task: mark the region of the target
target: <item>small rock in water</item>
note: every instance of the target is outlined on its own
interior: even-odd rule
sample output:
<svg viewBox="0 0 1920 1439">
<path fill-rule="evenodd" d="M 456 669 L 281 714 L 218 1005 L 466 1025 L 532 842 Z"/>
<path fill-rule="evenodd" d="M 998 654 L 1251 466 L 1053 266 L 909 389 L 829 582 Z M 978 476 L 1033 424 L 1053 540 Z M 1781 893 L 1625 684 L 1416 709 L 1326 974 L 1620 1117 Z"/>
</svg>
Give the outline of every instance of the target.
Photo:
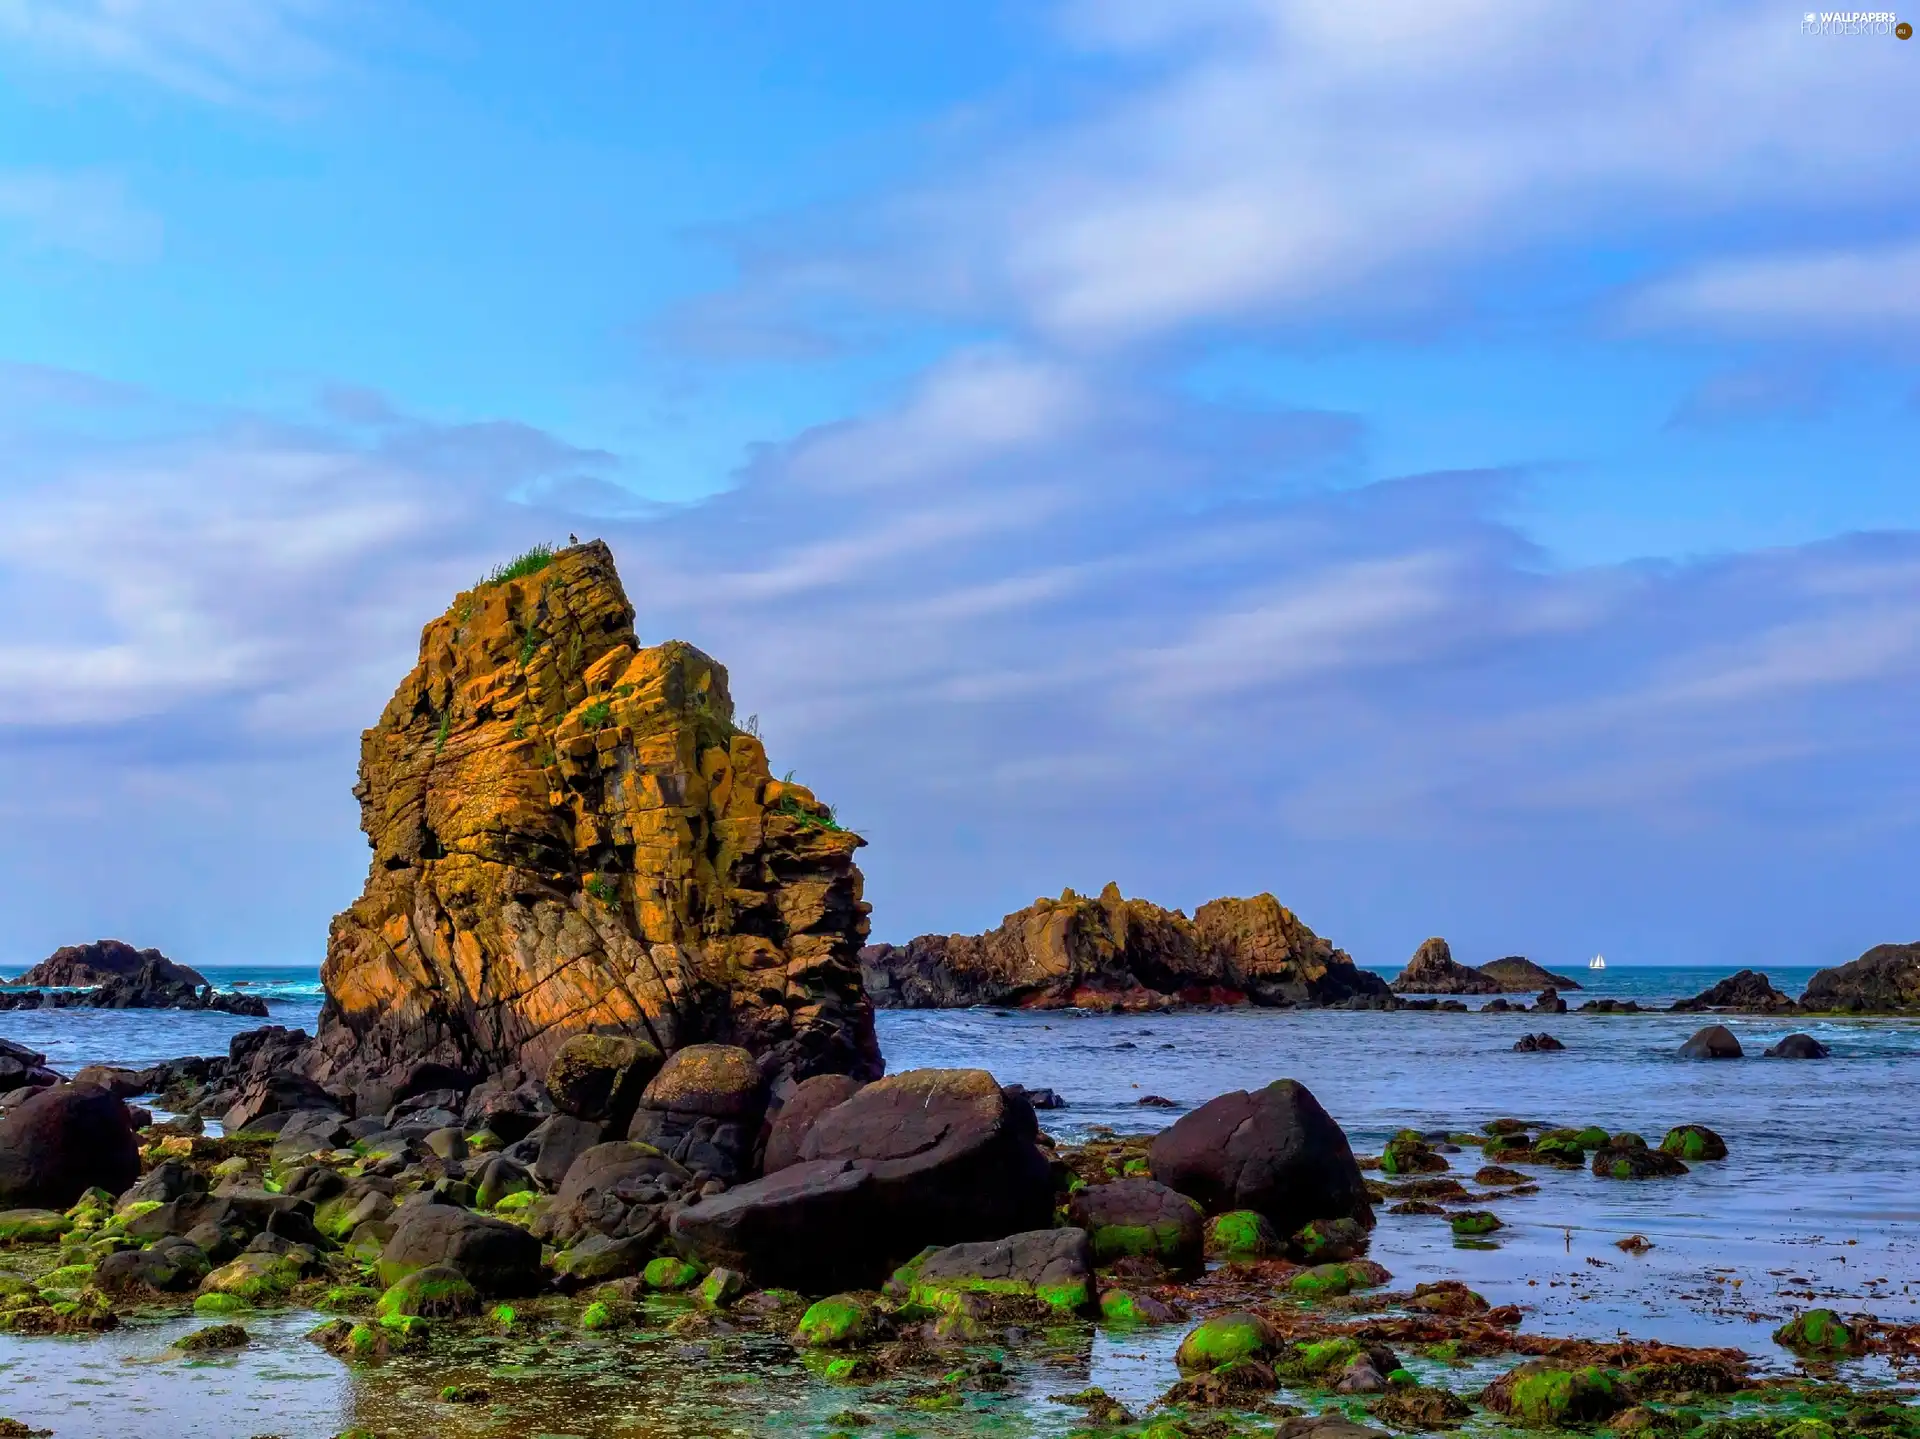
<svg viewBox="0 0 1920 1439">
<path fill-rule="evenodd" d="M 1640 1254 L 1647 1252 L 1654 1247 L 1653 1243 L 1643 1235 L 1635 1234 L 1614 1242 L 1616 1247 L 1627 1253 Z"/>
<path fill-rule="evenodd" d="M 1168 1108 L 1177 1107 L 1176 1101 L 1156 1094 L 1151 1094 L 1142 1097 L 1136 1101 L 1137 1106 L 1148 1107 Z"/>
<path fill-rule="evenodd" d="M 1796 1032 L 1788 1035 L 1764 1051 L 1765 1057 L 1792 1059 L 1824 1059 L 1830 1057 L 1830 1051 L 1828 1047 L 1810 1035 Z"/>
<path fill-rule="evenodd" d="M 1518 1052 L 1548 1052 L 1564 1050 L 1566 1046 L 1556 1038 L 1546 1032 L 1524 1035 L 1512 1048 Z"/>
<path fill-rule="evenodd" d="M 1679 1052 L 1682 1057 L 1704 1059 L 1730 1059 L 1743 1057 L 1743 1051 L 1737 1038 L 1724 1025 L 1713 1025 L 1700 1030 L 1682 1045 Z"/>
</svg>

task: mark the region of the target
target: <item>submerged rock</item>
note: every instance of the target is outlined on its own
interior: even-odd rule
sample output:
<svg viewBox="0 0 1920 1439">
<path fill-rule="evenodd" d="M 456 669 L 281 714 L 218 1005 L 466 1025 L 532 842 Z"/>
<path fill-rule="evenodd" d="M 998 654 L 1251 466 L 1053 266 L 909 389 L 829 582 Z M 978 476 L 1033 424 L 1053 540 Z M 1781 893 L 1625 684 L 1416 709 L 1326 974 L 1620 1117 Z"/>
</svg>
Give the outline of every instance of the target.
<svg viewBox="0 0 1920 1439">
<path fill-rule="evenodd" d="M 1635 1180 L 1653 1177 L 1669 1177 L 1689 1173 L 1688 1167 L 1675 1154 L 1649 1148 L 1640 1136 L 1627 1134 L 1613 1136 L 1606 1144 L 1595 1151 L 1591 1164 L 1591 1172 L 1598 1177 Z"/>
<path fill-rule="evenodd" d="M 1702 1125 L 1689 1124 L 1673 1128 L 1666 1134 L 1660 1147 L 1662 1151 L 1689 1161 L 1713 1161 L 1726 1159 L 1728 1151 L 1725 1141 L 1714 1131 Z"/>
<path fill-rule="evenodd" d="M 1525 1035 L 1512 1046 L 1516 1052 L 1550 1052 L 1561 1051 L 1566 1048 L 1565 1044 L 1550 1034 L 1542 1032 L 1534 1034 Z"/>
<path fill-rule="evenodd" d="M 1831 1052 L 1827 1046 L 1812 1036 L 1804 1033 L 1794 1033 L 1786 1036 L 1764 1051 L 1764 1057 L 1791 1059 L 1824 1059 L 1830 1057 Z"/>
<path fill-rule="evenodd" d="M 1359 1167 L 1344 1133 L 1303 1084 L 1282 1079 L 1257 1092 L 1235 1091 L 1218 1097 L 1181 1118 L 1155 1138 L 1149 1152 L 1149 1169 L 1156 1180 L 1198 1201 L 1210 1214 L 1248 1208 L 1265 1215 L 1279 1233 L 1290 1234 L 1316 1219 L 1350 1218 L 1370 1227 L 1374 1216 Z"/>
<path fill-rule="evenodd" d="M 393 1081 L 423 1059 L 471 1073 L 543 1073 L 574 1033 L 634 1033 L 665 1053 L 707 1040 L 745 1046 L 780 1074 L 879 1073 L 880 1061 L 857 959 L 868 925 L 854 853 L 860 844 L 804 786 L 772 779 L 760 740 L 736 727 L 724 668 L 684 642 L 642 648 L 608 547 L 597 542 L 527 558 L 462 595 L 423 631 L 419 660 L 363 741 L 357 794 L 374 856 L 362 898 L 334 920 L 322 975 L 327 995 L 309 1074 Z"/>
<path fill-rule="evenodd" d="M 1697 1032 L 1682 1045 L 1679 1052 L 1682 1057 L 1698 1059 L 1731 1059 L 1743 1057 L 1743 1051 L 1736 1036 L 1723 1025 L 1711 1025 Z"/>
<path fill-rule="evenodd" d="M 983 935 L 923 935 L 904 945 L 869 945 L 860 955 L 868 991 L 882 1007 L 931 1008 L 983 1005 L 1034 1008 L 1160 1009 L 1180 1004 L 1324 1004 L 1386 999 L 1386 985 L 1308 927 L 1270 895 L 1216 900 L 1201 906 L 1192 917 L 1123 895 L 1110 884 L 1096 899 L 1065 890 L 1058 900 L 1041 899 Z"/>
</svg>

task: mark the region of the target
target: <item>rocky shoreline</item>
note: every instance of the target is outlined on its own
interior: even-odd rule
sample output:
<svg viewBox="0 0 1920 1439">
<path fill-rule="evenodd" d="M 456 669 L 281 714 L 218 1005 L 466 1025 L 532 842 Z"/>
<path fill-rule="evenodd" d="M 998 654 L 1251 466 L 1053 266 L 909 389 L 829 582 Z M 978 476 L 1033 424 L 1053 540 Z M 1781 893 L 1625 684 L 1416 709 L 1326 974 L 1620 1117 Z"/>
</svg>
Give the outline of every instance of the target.
<svg viewBox="0 0 1920 1439">
<path fill-rule="evenodd" d="M 1492 1304 L 1457 1279 L 1399 1282 L 1374 1255 L 1380 1206 L 1468 1247 L 1495 1243 L 1504 1205 L 1577 1171 L 1609 1185 L 1656 1186 L 1727 1158 L 1723 1136 L 1679 1114 L 1658 1142 L 1589 1122 L 1405 1130 L 1361 1156 L 1307 1085 L 1289 1077 L 1211 1097 L 1151 1136 L 1094 1131 L 1071 1143 L 1041 1125 L 1052 1098 L 970 1065 L 884 1073 L 874 1005 L 1151 1012 L 1210 1006 L 1467 1011 L 1460 999 L 1418 996 L 1422 982 L 1490 996 L 1479 1012 L 1567 1013 L 1566 980 L 1516 957 L 1469 969 L 1433 939 L 1394 985 L 1362 969 L 1270 895 L 1212 901 L 1189 916 L 1108 890 L 1038 902 L 988 933 L 871 946 L 855 837 L 807 787 L 772 776 L 760 737 L 734 724 L 725 669 L 688 644 L 641 645 L 609 553 L 598 544 L 526 555 L 462 595 L 423 631 L 419 660 L 363 740 L 357 793 L 372 854 L 363 894 L 331 925 L 317 1034 L 272 1025 L 234 1037 L 225 1055 L 59 1076 L 25 1046 L 0 1044 L 0 1334 L 71 1337 L 202 1321 L 174 1342 L 194 1362 L 246 1350 L 278 1316 L 311 1315 L 305 1340 L 369 1376 L 417 1362 L 505 1376 L 440 1384 L 436 1413 L 488 1404 L 529 1350 L 662 1342 L 685 1386 L 722 1385 L 740 1364 L 847 1397 L 823 1432 L 946 1432 L 1029 1368 L 1107 1335 L 1179 1338 L 1159 1397 L 1132 1408 L 1096 1388 L 1050 1396 L 1077 1413 L 1071 1434 L 1149 1439 L 1356 1439 L 1459 1428 L 1579 1428 L 1712 1439 L 1920 1438 L 1920 1413 L 1883 1392 L 1828 1383 L 1834 1363 L 1864 1357 L 1920 1373 L 1920 1328 L 1814 1306 L 1774 1336 L 1808 1371 L 1787 1380 L 1740 1350 L 1528 1333 L 1520 1306 Z M 1920 948 L 1885 946 L 1817 978 L 1797 1004 L 1749 972 L 1674 1008 L 1785 1013 L 1906 1011 L 1920 1001 Z M 210 997 L 156 954 L 119 946 L 87 994 Z M 1706 1060 L 1740 1056 L 1732 1032 L 1710 1024 L 1680 1051 Z M 1818 1058 L 1812 1036 L 1794 1035 L 1777 1057 Z M 1542 1054 L 1565 1046 L 1536 1033 L 1514 1047 Z M 1635 1004 L 1590 999 L 1581 1010 L 1632 1014 Z"/>
</svg>

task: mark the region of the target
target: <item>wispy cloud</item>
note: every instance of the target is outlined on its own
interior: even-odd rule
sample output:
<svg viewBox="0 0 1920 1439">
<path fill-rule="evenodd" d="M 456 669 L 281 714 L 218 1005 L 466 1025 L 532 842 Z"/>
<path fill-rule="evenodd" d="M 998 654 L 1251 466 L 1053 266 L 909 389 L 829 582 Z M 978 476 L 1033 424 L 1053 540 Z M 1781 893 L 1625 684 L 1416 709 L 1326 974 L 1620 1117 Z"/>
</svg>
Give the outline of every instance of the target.
<svg viewBox="0 0 1920 1439">
<path fill-rule="evenodd" d="M 1741 335 L 1870 336 L 1910 339 L 1920 319 L 1920 240 L 1716 260 L 1650 287 L 1631 305 L 1631 317 L 1645 325 L 1729 332 Z"/>
<path fill-rule="evenodd" d="M 43 0 L 0 0 L 0 35 L 52 59 L 126 73 L 205 100 L 219 103 L 268 102 L 332 69 L 337 60 L 316 34 L 316 24 L 337 6 L 331 0 Z"/>
<path fill-rule="evenodd" d="M 0 169 L 0 232 L 13 227 L 32 248 L 73 252 L 94 259 L 120 262 L 150 259 L 160 247 L 163 228 L 158 216 L 135 201 L 120 178 L 109 174 L 33 169 Z"/>
</svg>

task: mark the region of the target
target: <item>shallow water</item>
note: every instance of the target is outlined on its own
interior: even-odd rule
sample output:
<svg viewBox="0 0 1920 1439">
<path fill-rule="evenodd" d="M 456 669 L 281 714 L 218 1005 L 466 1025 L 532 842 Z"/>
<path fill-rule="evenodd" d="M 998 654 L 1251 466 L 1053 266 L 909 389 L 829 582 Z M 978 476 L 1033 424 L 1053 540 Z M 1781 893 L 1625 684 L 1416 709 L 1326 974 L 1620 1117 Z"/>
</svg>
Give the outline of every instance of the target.
<svg viewBox="0 0 1920 1439">
<path fill-rule="evenodd" d="M 1639 1131 L 1653 1142 L 1679 1122 L 1705 1123 L 1726 1138 L 1731 1157 L 1679 1178 L 1628 1183 L 1539 1169 L 1537 1195 L 1486 1200 L 1506 1225 L 1483 1247 L 1456 1242 L 1443 1217 L 1381 1215 L 1372 1251 L 1402 1287 L 1439 1278 L 1462 1278 L 1494 1302 L 1523 1305 L 1529 1331 L 1739 1345 L 1786 1369 L 1793 1365 L 1767 1336 L 1791 1312 L 1818 1302 L 1901 1320 L 1920 1320 L 1920 1187 L 1913 1182 L 1912 1118 L 1920 1112 L 1920 1022 L 1726 1020 L 1750 1055 L 1738 1062 L 1682 1061 L 1675 1052 L 1703 1016 L 1237 1011 L 1144 1017 L 951 1011 L 882 1013 L 878 1026 L 890 1069 L 977 1064 L 1007 1081 L 1054 1088 L 1070 1106 L 1040 1116 L 1063 1139 L 1100 1126 L 1151 1133 L 1210 1096 L 1291 1076 L 1306 1083 L 1365 1153 L 1400 1128 L 1464 1129 L 1501 1116 Z M 268 1342 L 236 1359 L 187 1362 L 164 1352 L 189 1319 L 84 1340 L 0 1338 L 0 1412 L 51 1426 L 62 1439 L 136 1434 L 329 1436 L 350 1423 L 411 1434 L 688 1436 L 822 1431 L 836 1409 L 872 1407 L 875 1391 L 814 1383 L 778 1344 L 732 1339 L 689 1345 L 656 1330 L 614 1339 L 539 1340 L 507 1371 L 492 1350 L 437 1347 L 431 1357 L 351 1370 L 299 1338 L 318 1316 L 286 1315 L 249 1323 Z M 1064 1434 L 1079 1413 L 1045 1399 L 1095 1383 L 1138 1408 L 1169 1384 L 1178 1329 L 1138 1334 L 1078 1330 L 1013 1369 L 1011 1387 L 951 1413 L 914 1416 L 910 1432 L 929 1435 Z M 201 1014 L 65 1011 L 0 1015 L 0 1034 L 48 1052 L 57 1068 L 215 1052 L 256 1021 Z M 251 978 L 273 1006 L 272 1022 L 313 1028 L 319 992 L 312 972 L 208 970 L 216 984 Z M 1582 993 L 1664 1003 L 1701 989 L 1727 972 L 1613 969 Z M 1797 1026 L 1833 1048 L 1828 1062 L 1765 1061 L 1759 1050 Z M 511 1410 L 436 1403 L 448 1381 L 483 1380 Z M 1510 1048 L 1520 1034 L 1546 1029 L 1568 1044 L 1565 1052 L 1521 1055 Z M 1451 1156 L 1454 1176 L 1468 1181 L 1482 1160 L 1471 1150 Z M 1636 1258 L 1613 1243 L 1637 1232 L 1655 1246 Z M 1430 1372 L 1427 1377 L 1473 1388 L 1485 1374 Z M 1806 972 L 1773 971 L 1778 987 L 1797 993 Z M 1856 1381 L 1886 1376 L 1883 1367 L 1843 1366 Z M 1175 1108 L 1141 1107 L 1149 1093 L 1174 1100 Z"/>
</svg>

